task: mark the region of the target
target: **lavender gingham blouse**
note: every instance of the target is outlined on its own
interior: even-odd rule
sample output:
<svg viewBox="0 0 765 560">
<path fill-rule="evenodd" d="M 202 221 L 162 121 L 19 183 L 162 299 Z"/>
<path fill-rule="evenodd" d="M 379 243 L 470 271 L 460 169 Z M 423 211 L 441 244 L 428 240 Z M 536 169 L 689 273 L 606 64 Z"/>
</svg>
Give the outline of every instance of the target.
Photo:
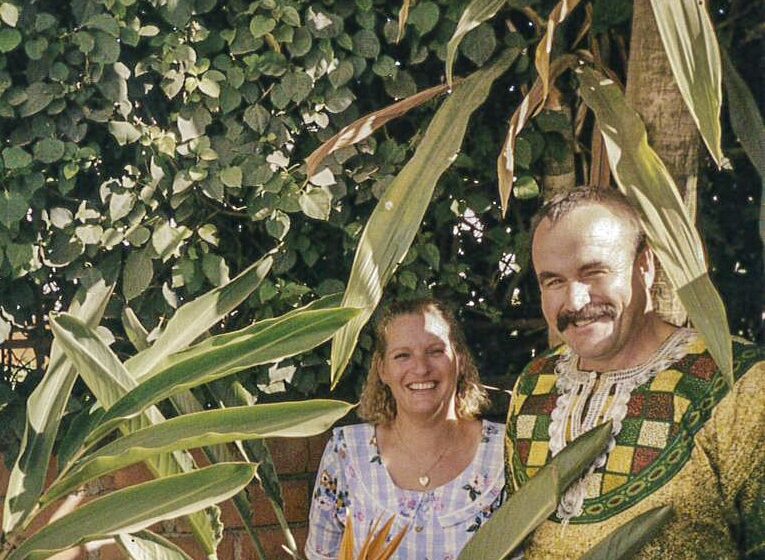
<svg viewBox="0 0 765 560">
<path fill-rule="evenodd" d="M 309 520 L 309 531 L 305 552 L 309 560 L 333 559 L 337 556 L 347 516 L 352 515 L 357 554 L 374 521 L 381 518 L 381 525 L 393 514 L 397 516 L 390 536 L 395 535 L 406 526 L 411 526 L 395 556 L 398 560 L 454 560 L 467 541 L 501 504 L 504 496 L 503 436 L 504 425 L 483 420 L 482 438 L 473 460 L 456 478 L 444 485 L 426 492 L 401 489 L 396 486 L 382 462 L 376 443 L 374 425 L 360 424 L 334 429 L 323 454 L 314 489 Z"/>
</svg>

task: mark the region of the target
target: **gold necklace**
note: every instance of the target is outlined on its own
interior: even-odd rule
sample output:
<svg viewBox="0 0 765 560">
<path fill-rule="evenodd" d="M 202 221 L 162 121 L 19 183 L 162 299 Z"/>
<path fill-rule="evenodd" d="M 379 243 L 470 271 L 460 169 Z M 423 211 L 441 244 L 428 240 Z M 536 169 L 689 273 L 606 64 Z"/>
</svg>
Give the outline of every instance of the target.
<svg viewBox="0 0 765 560">
<path fill-rule="evenodd" d="M 418 482 L 423 488 L 427 488 L 431 481 L 429 474 L 440 462 L 446 454 L 450 447 L 445 447 L 441 452 L 433 463 L 418 476 Z M 412 457 L 416 456 L 409 447 L 403 438 L 397 426 L 394 421 L 393 428 L 399 441 L 400 439 L 401 444 Z"/>
</svg>

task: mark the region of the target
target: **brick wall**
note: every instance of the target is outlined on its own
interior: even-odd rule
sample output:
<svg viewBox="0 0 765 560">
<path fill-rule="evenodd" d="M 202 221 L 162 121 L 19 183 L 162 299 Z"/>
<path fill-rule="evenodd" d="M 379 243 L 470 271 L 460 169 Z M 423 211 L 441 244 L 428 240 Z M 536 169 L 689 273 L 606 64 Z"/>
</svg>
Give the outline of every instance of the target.
<svg viewBox="0 0 765 560">
<path fill-rule="evenodd" d="M 301 551 L 306 538 L 308 510 L 316 471 L 329 433 L 311 438 L 293 439 L 275 439 L 268 442 L 281 481 L 285 503 L 285 515 Z M 288 559 L 289 555 L 281 549 L 284 538 L 269 502 L 256 483 L 250 489 L 253 523 L 269 560 Z M 229 501 L 221 505 L 222 517 L 225 527 L 224 537 L 218 549 L 219 560 L 248 560 L 258 558 L 234 507 Z M 152 477 L 143 465 L 136 465 L 99 480 L 96 484 L 91 485 L 81 498 L 88 500 L 108 491 L 148 480 Z M 195 559 L 205 559 L 203 554 L 183 520 L 169 520 L 151 529 L 168 538 L 181 547 Z M 110 541 L 95 543 L 56 555 L 54 560 L 115 560 L 125 558 L 118 547 Z M 0 501 L 4 502 L 8 483 L 9 473 L 0 462 Z"/>
</svg>

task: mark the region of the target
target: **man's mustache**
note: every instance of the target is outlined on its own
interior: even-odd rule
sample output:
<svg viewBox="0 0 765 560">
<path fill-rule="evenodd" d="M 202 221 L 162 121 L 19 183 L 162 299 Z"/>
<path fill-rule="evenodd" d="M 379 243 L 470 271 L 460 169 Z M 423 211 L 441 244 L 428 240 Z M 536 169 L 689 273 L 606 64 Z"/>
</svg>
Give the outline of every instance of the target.
<svg viewBox="0 0 765 560">
<path fill-rule="evenodd" d="M 616 316 L 616 309 L 612 304 L 604 303 L 599 304 L 590 304 L 576 311 L 564 311 L 559 314 L 557 318 L 556 325 L 559 332 L 564 332 L 572 323 L 596 320 L 602 318 L 607 318 L 614 319 Z"/>
</svg>

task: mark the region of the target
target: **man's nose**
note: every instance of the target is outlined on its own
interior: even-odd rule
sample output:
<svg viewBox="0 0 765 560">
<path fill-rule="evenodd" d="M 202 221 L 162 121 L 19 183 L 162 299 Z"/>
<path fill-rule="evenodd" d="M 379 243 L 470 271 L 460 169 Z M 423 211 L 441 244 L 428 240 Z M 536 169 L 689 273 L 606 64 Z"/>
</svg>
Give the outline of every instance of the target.
<svg viewBox="0 0 765 560">
<path fill-rule="evenodd" d="M 568 290 L 567 299 L 567 306 L 570 310 L 577 311 L 581 309 L 590 302 L 589 286 L 587 284 L 579 282 L 572 282 Z"/>
</svg>

